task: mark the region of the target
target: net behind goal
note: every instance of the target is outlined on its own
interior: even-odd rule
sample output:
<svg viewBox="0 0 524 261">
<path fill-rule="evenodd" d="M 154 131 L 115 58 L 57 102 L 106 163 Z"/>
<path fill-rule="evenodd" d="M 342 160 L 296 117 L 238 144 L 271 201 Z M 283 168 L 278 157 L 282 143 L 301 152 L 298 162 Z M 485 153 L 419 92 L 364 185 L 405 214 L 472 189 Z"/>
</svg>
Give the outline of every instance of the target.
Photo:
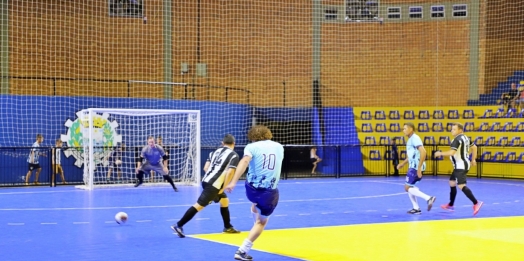
<svg viewBox="0 0 524 261">
<path fill-rule="evenodd" d="M 83 154 L 84 185 L 77 188 L 90 190 L 96 187 L 109 187 L 132 186 L 136 178 L 136 162 L 143 147 L 147 145 L 147 138 L 152 135 L 163 148 L 168 156 L 168 164 L 169 174 L 177 184 L 198 185 L 200 180 L 199 166 L 200 162 L 200 110 L 158 110 L 134 109 L 90 108 L 79 112 L 80 124 L 76 129 L 79 135 L 70 135 L 81 148 L 77 153 Z M 168 185 L 160 174 L 152 172 L 145 175 L 145 185 L 159 186 Z"/>
</svg>

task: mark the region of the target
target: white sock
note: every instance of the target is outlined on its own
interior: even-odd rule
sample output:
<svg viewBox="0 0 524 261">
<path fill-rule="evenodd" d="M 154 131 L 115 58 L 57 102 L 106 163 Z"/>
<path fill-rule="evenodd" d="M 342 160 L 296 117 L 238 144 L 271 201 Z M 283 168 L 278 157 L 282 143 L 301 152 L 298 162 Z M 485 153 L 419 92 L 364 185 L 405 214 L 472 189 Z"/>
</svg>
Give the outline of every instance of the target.
<svg viewBox="0 0 524 261">
<path fill-rule="evenodd" d="M 418 206 L 417 198 L 415 196 L 408 192 L 409 193 L 407 193 L 412 203 L 414 209 L 418 209 L 416 210 L 420 209 L 419 204 Z"/>
<path fill-rule="evenodd" d="M 428 195 L 420 191 L 419 188 L 415 187 L 410 187 L 408 190 L 408 192 L 415 196 L 420 197 L 426 200 L 426 201 L 430 199 L 431 197 Z"/>
<path fill-rule="evenodd" d="M 249 241 L 251 240 L 245 239 L 242 244 L 239 248 L 240 251 L 246 253 L 248 253 L 252 247 L 253 246 L 253 242 Z"/>
</svg>

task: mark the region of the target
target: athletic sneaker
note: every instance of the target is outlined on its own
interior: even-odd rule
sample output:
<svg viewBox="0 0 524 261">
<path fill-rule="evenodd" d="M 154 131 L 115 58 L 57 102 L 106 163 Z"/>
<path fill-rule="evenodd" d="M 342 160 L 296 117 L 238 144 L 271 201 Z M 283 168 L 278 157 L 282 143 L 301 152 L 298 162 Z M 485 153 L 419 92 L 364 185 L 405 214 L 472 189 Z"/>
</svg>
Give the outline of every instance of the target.
<svg viewBox="0 0 524 261">
<path fill-rule="evenodd" d="M 253 260 L 253 258 L 246 253 L 240 250 L 237 250 L 234 256 L 235 259 L 238 260 Z"/>
<path fill-rule="evenodd" d="M 440 207 L 445 210 L 452 211 L 454 211 L 454 206 L 450 206 L 449 203 L 448 204 L 442 205 Z"/>
<path fill-rule="evenodd" d="M 183 233 L 183 228 L 179 227 L 175 224 L 172 226 L 171 227 L 171 228 L 173 231 L 177 233 L 177 234 L 180 238 L 184 238 L 185 236 L 184 231 Z"/>
<path fill-rule="evenodd" d="M 237 230 L 233 227 L 229 227 L 231 228 L 225 228 L 223 229 L 223 233 L 230 234 L 242 233 L 240 232 L 242 231 Z"/>
<path fill-rule="evenodd" d="M 413 209 L 407 212 L 409 214 L 414 214 L 419 215 L 421 214 L 421 210 L 419 209 Z"/>
<path fill-rule="evenodd" d="M 476 215 L 479 211 L 483 204 L 483 202 L 482 201 L 478 201 L 477 204 L 476 203 L 473 207 L 474 212 L 473 210 L 473 215 Z"/>
<path fill-rule="evenodd" d="M 135 185 L 133 186 L 136 187 L 140 186 L 143 182 L 141 182 L 137 181 Z"/>
<path fill-rule="evenodd" d="M 434 202 L 435 202 L 436 198 L 437 197 L 432 196 L 427 202 L 427 211 L 430 211 L 432 207 Z"/>
<path fill-rule="evenodd" d="M 178 188 L 176 186 L 172 188 L 175 190 L 173 191 L 178 192 Z"/>
</svg>

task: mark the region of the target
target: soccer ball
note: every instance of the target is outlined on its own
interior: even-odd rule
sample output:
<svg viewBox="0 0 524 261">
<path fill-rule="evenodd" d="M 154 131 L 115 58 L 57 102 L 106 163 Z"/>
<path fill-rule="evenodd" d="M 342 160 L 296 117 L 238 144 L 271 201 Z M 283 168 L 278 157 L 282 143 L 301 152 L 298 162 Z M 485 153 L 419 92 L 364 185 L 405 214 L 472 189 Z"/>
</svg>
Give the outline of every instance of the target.
<svg viewBox="0 0 524 261">
<path fill-rule="evenodd" d="M 118 224 L 122 224 L 126 222 L 128 218 L 128 217 L 127 213 L 123 212 L 118 212 L 115 216 L 115 220 Z"/>
</svg>

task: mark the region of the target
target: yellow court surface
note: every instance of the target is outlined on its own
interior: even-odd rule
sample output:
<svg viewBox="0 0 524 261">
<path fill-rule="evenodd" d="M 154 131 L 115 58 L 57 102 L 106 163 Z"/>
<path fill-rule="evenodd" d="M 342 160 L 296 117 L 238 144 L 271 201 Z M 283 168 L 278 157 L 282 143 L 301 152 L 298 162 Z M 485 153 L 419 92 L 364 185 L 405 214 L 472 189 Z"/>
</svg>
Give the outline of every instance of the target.
<svg viewBox="0 0 524 261">
<path fill-rule="evenodd" d="M 269 230 L 264 231 L 262 235 L 255 243 L 253 249 L 300 259 L 317 261 L 332 260 L 373 261 L 386 260 L 390 261 L 421 260 L 498 260 L 524 260 L 524 216 L 516 217 L 478 218 L 451 220 L 401 222 L 395 223 L 364 224 L 328 227 Z M 246 238 L 247 232 L 235 235 L 215 234 L 198 235 L 193 237 L 237 246 Z"/>
</svg>

